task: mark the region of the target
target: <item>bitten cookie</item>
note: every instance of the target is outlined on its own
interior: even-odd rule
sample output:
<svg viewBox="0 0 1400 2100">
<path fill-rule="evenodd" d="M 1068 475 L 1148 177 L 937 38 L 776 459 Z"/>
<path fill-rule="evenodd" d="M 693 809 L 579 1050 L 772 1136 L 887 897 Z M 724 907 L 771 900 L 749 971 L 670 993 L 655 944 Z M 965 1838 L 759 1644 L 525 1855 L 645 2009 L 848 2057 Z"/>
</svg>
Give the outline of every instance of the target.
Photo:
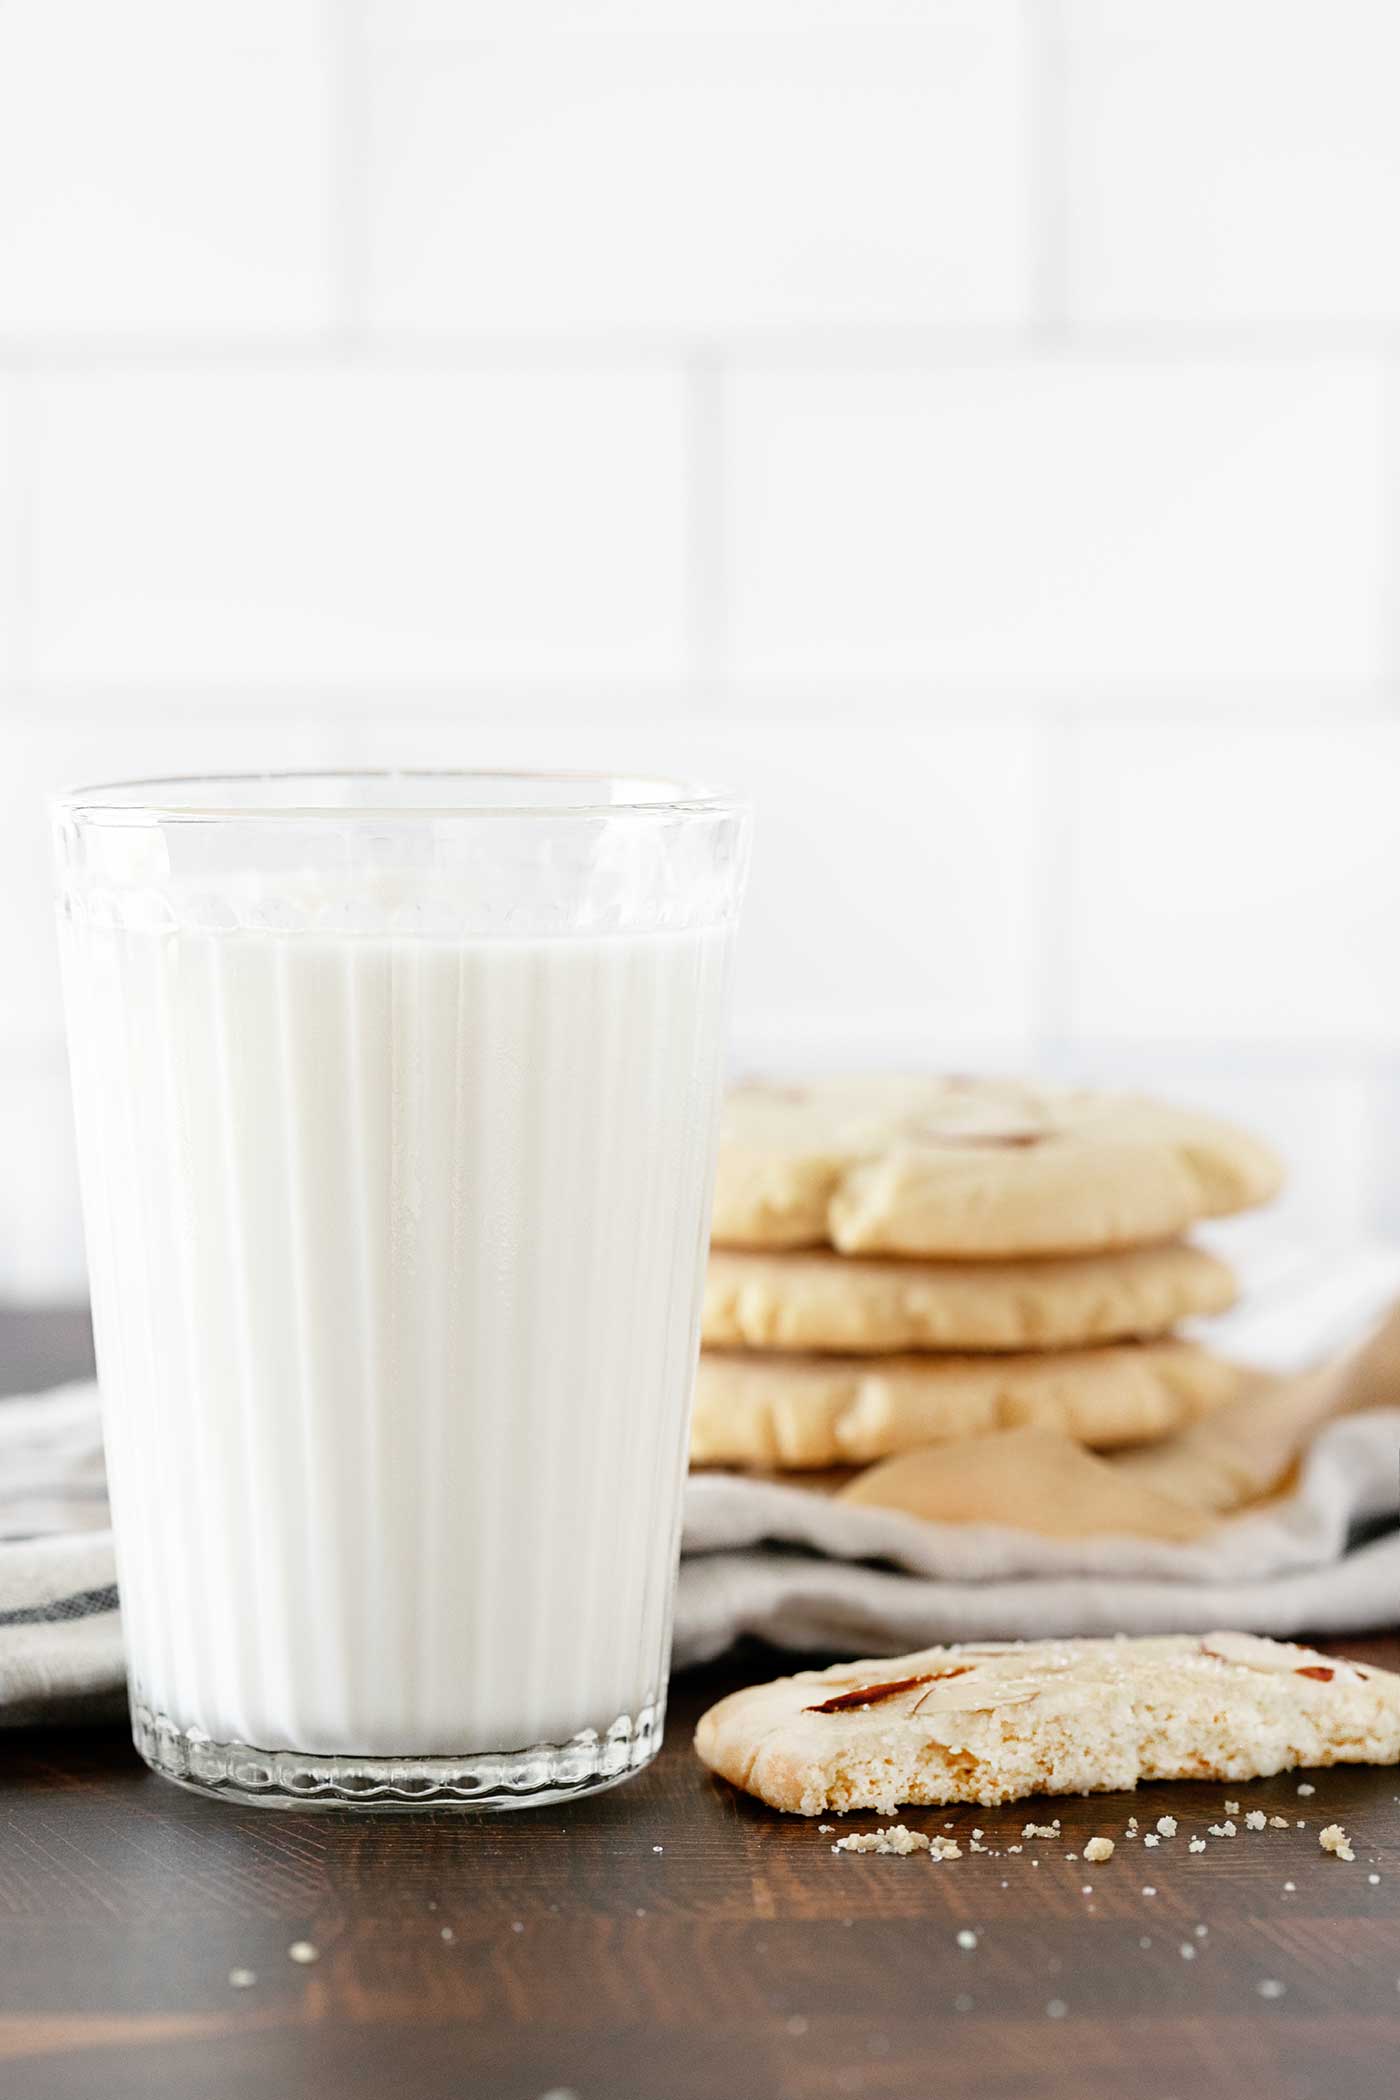
<svg viewBox="0 0 1400 2100">
<path fill-rule="evenodd" d="M 1400 1677 L 1303 1648 L 1229 1632 L 1206 1635 L 931 1648 L 914 1654 L 807 1672 L 733 1693 L 702 1716 L 695 1739 L 699 1755 L 716 1773 L 777 1809 L 808 1815 L 853 1808 L 891 1813 L 899 1804 L 1002 1803 L 1037 1794 L 1133 1789 L 1141 1779 L 1245 1780 L 1298 1766 L 1400 1761 Z"/>
<path fill-rule="evenodd" d="M 691 1464 L 802 1469 L 863 1463 L 945 1440 L 1027 1425 L 1055 1429 L 1100 1449 L 1154 1440 L 1236 1396 L 1243 1376 L 1237 1367 L 1185 1341 L 1162 1340 L 1021 1355 L 848 1357 L 706 1352 L 699 1361 L 691 1446 Z"/>
<path fill-rule="evenodd" d="M 844 1253 L 879 1253 L 974 1259 L 1093 1252 L 1174 1238 L 1200 1219 L 1230 1213 L 1268 1200 L 1282 1183 L 1279 1162 L 1263 1144 L 1213 1117 L 1132 1097 L 993 1079 L 867 1077 L 742 1085 L 729 1096 L 722 1125 L 713 1227 L 716 1245 L 756 1248 L 832 1245 Z"/>
<path fill-rule="evenodd" d="M 927 1261 L 844 1257 L 824 1249 L 769 1254 L 714 1249 L 707 1271 L 702 1336 L 707 1347 L 876 1354 L 904 1350 L 1003 1351 L 1060 1348 L 1164 1334 L 1181 1319 L 1224 1312 L 1236 1299 L 1236 1280 L 1225 1262 L 1185 1242 L 1101 1254 L 1016 1261 Z"/>
</svg>

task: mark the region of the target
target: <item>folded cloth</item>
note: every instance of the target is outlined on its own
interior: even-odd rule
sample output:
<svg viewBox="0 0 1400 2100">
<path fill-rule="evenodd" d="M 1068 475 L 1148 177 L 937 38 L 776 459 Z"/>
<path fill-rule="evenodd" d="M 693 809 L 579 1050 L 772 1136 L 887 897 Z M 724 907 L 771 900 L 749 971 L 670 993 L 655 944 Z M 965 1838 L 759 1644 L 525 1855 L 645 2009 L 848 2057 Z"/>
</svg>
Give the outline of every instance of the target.
<svg viewBox="0 0 1400 2100">
<path fill-rule="evenodd" d="M 678 1665 L 711 1659 L 744 1634 L 804 1652 L 896 1652 L 942 1640 L 1203 1630 L 1223 1625 L 1264 1633 L 1338 1633 L 1400 1622 L 1400 1491 L 1400 1374 L 1386 1357 L 1368 1413 L 1342 1416 L 1317 1431 L 1287 1492 L 1220 1522 L 1184 1524 L 1178 1536 L 1136 1537 L 1084 1525 L 1075 1537 L 1051 1536 L 1007 1524 L 937 1522 L 768 1480 L 702 1473 L 689 1481 L 674 1647 Z M 1240 1310 L 1213 1328 L 1213 1345 L 1275 1374 L 1299 1374 L 1358 1345 L 1400 1294 L 1400 1249 L 1374 1246 L 1324 1257 L 1267 1246 L 1240 1261 L 1245 1287 Z M 1280 1413 L 1306 1418 L 1310 1394 L 1302 1380 L 1282 1394 Z M 1171 1470 L 1148 1452 L 1140 1470 L 1175 1485 Z M 1388 1376 L 1396 1376 L 1395 1407 L 1377 1406 Z M 1019 1455 L 1015 1431 L 1002 1441 L 1008 1465 Z"/>
<path fill-rule="evenodd" d="M 1314 1437 L 1289 1491 L 1183 1541 L 1094 1534 L 1056 1539 L 1005 1524 L 939 1524 L 778 1483 L 724 1475 L 697 1475 L 688 1482 L 676 1626 L 677 1665 L 712 1659 L 745 1633 L 803 1652 L 897 1652 L 942 1639 L 1204 1630 L 1223 1625 L 1272 1634 L 1337 1634 L 1400 1622 L 1400 1390 L 1395 1404 L 1334 1420 Z M 0 1402 L 0 1726 L 105 1717 L 121 1710 L 124 1671 L 95 1386 L 85 1384 Z M 1325 1258 L 1277 1250 L 1243 1262 L 1244 1307 L 1213 1330 L 1216 1344 L 1272 1372 L 1295 1372 L 1355 1345 L 1400 1292 L 1400 1248 L 1372 1248 Z"/>
<path fill-rule="evenodd" d="M 1400 1408 L 1338 1422 L 1317 1436 L 1290 1496 L 1222 1523 L 1200 1540 L 1183 1544 L 1108 1534 L 1066 1540 L 1003 1526 L 930 1523 L 896 1512 L 851 1505 L 774 1483 L 700 1476 L 690 1482 L 675 1629 L 675 1659 L 679 1666 L 711 1659 L 745 1634 L 802 1652 L 898 1653 L 941 1641 L 1207 1630 L 1222 1626 L 1275 1635 L 1356 1631 L 1400 1623 L 1400 1529 L 1395 1529 Z M 1364 1527 L 1383 1519 L 1388 1530 L 1366 1543 Z"/>
<path fill-rule="evenodd" d="M 115 1717 L 124 1706 L 124 1667 L 118 1602 L 95 1385 L 83 1382 L 37 1395 L 0 1399 L 0 1726 Z"/>
</svg>

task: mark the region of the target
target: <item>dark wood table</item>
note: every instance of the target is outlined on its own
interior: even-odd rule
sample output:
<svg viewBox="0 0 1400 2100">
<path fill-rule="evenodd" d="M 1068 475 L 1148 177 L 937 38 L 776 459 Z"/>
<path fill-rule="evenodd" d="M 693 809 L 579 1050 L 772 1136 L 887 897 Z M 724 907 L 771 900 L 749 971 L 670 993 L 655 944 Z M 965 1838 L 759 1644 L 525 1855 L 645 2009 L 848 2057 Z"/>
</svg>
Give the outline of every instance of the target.
<svg viewBox="0 0 1400 2100">
<path fill-rule="evenodd" d="M 665 1751 L 646 1775 L 563 1813 L 350 1819 L 214 1805 L 148 1776 L 117 1729 L 0 1737 L 0 2096 L 12 2100 L 525 2100 L 824 2100 L 851 2093 L 892 2100 L 971 2094 L 982 2100 L 1392 2100 L 1400 2090 L 1400 1771 L 1343 1768 L 1315 1775 L 1316 1793 L 1300 1797 L 1297 1775 L 1241 1787 L 1178 1785 L 994 1811 L 910 1812 L 910 1825 L 960 1836 L 961 1860 L 836 1856 L 813 1825 L 774 1815 L 709 1778 L 688 1749 L 692 1725 L 706 1702 L 775 1660 L 750 1653 L 737 1664 L 677 1681 Z M 82 1327 L 0 1321 L 0 1361 L 66 1376 L 82 1364 Z M 1226 1795 L 1308 1827 L 1240 1834 L 1193 1856 L 1187 1838 L 1222 1817 Z M 1168 1811 L 1181 1827 L 1152 1851 L 1120 1838 L 1129 1813 L 1147 1830 Z M 1064 1837 L 1006 1854 L 1025 1821 L 1059 1814 Z M 1323 1855 L 1316 1834 L 1337 1819 L 1353 1834 L 1354 1864 Z M 1400 1640 L 1340 1643 L 1345 1652 L 1400 1667 Z M 1113 1860 L 1087 1868 L 1082 1845 L 1096 1831 L 1120 1837 Z M 965 1849 L 974 1826 L 1002 1856 Z M 318 1950 L 312 1963 L 288 1955 L 299 1940 Z"/>
</svg>

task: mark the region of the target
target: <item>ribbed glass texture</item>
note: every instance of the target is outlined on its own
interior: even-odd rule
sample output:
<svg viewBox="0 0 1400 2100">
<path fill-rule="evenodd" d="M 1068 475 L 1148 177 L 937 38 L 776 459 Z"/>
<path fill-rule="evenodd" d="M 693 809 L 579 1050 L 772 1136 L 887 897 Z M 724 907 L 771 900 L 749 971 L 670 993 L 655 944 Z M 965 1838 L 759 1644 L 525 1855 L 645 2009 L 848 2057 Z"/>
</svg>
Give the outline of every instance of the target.
<svg viewBox="0 0 1400 2100">
<path fill-rule="evenodd" d="M 731 801 L 662 784 L 435 775 L 148 784 L 68 796 L 56 810 L 65 987 L 118 1565 L 137 1740 L 152 1763 L 187 1783 L 264 1799 L 413 1804 L 548 1798 L 606 1783 L 646 1760 L 659 1741 L 734 921 L 743 885 L 748 820 Z"/>
</svg>

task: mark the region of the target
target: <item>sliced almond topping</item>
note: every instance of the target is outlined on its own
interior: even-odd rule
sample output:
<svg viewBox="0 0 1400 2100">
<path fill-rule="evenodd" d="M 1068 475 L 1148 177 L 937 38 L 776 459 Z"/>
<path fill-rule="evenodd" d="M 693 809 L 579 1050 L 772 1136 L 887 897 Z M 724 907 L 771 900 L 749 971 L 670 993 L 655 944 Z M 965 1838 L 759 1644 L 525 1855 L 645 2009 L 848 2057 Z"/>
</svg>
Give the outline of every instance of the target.
<svg viewBox="0 0 1400 2100">
<path fill-rule="evenodd" d="M 1250 1634 L 1226 1631 L 1208 1634 L 1200 1640 L 1201 1652 L 1219 1659 L 1269 1674 L 1297 1674 L 1313 1677 L 1323 1676 L 1327 1682 L 1340 1672 L 1350 1676 L 1350 1667 L 1330 1660 L 1316 1651 L 1293 1644 L 1278 1643 Z"/>
<path fill-rule="evenodd" d="M 836 1713 L 883 1703 L 909 1691 L 947 1677 L 966 1675 L 972 1666 L 961 1665 L 947 1671 L 931 1671 L 901 1679 L 865 1686 L 858 1686 L 804 1710 L 813 1713 Z"/>
<path fill-rule="evenodd" d="M 1041 1131 L 1020 1130 L 1001 1132 L 973 1132 L 959 1133 L 931 1129 L 921 1134 L 942 1146 L 980 1148 L 1022 1149 L 1031 1147 L 1043 1141 L 1048 1133 Z"/>
<path fill-rule="evenodd" d="M 916 1701 L 912 1711 L 920 1715 L 939 1712 L 962 1711 L 990 1711 L 1027 1702 L 1039 1696 L 1043 1687 L 1031 1680 L 998 1680 L 974 1677 L 969 1683 L 937 1683 Z"/>
</svg>

